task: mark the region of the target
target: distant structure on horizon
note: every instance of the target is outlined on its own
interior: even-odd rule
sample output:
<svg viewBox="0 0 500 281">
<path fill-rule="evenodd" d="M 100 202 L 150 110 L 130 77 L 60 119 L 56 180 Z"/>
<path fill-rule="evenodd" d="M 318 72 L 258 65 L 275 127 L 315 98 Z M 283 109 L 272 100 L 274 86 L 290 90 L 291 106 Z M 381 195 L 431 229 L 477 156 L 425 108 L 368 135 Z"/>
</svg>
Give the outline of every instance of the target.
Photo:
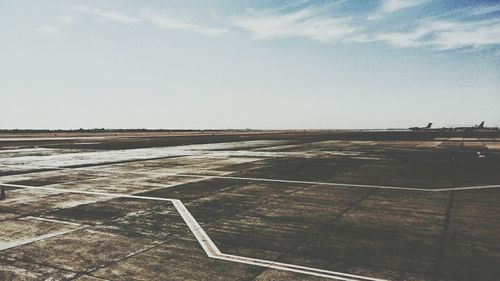
<svg viewBox="0 0 500 281">
<path fill-rule="evenodd" d="M 431 129 L 431 127 L 433 123 L 431 122 L 426 125 L 428 126 L 422 127 L 411 127 L 408 129 L 413 130 L 427 130 Z"/>
<path fill-rule="evenodd" d="M 456 127 L 452 129 L 457 130 L 471 131 L 475 130 L 499 130 L 499 128 L 497 127 L 486 127 L 484 126 L 485 122 L 483 121 L 479 124 L 477 124 L 471 127 Z"/>
<path fill-rule="evenodd" d="M 489 130 L 500 130 L 498 127 L 484 127 L 485 121 L 482 121 L 482 122 L 473 126 L 469 127 L 455 127 L 445 128 L 447 127 L 439 128 L 431 128 L 433 123 L 431 122 L 426 125 L 428 126 L 422 127 L 411 127 L 408 129 L 413 131 L 432 130 L 457 130 L 462 131 Z"/>
</svg>

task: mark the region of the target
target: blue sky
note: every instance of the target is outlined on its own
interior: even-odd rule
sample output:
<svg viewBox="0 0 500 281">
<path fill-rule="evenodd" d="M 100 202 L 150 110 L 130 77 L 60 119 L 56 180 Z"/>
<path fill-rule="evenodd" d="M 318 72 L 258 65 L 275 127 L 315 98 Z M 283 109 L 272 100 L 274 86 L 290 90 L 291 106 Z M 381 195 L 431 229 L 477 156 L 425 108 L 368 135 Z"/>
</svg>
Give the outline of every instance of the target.
<svg viewBox="0 0 500 281">
<path fill-rule="evenodd" d="M 391 128 L 415 126 L 433 122 L 438 126 L 471 125 L 484 120 L 490 126 L 500 126 L 500 3 L 496 1 L 421 0 L 269 1 L 49 1 L 0 0 L 0 128 L 254 128 L 275 129 L 298 128 Z"/>
</svg>

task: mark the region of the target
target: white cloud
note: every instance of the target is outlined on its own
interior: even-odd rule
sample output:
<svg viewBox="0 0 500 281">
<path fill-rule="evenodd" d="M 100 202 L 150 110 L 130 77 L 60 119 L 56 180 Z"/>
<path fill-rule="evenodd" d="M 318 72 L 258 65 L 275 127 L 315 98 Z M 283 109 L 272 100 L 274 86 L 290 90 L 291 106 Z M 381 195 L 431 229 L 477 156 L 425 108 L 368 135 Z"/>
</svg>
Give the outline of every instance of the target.
<svg viewBox="0 0 500 281">
<path fill-rule="evenodd" d="M 405 32 L 380 33 L 368 38 L 364 37 L 365 41 L 384 41 L 396 47 L 404 48 L 411 47 L 426 47 L 436 49 L 444 50 L 464 48 L 480 48 L 500 44 L 500 20 L 488 21 L 470 22 L 466 23 L 462 22 L 436 21 L 426 23 L 411 31 Z"/>
<path fill-rule="evenodd" d="M 433 38 L 426 38 L 436 32 L 444 31 L 453 29 L 456 24 L 447 22 L 434 22 L 432 23 L 423 25 L 412 31 L 405 32 L 401 32 L 381 33 L 375 35 L 371 41 L 384 41 L 396 47 L 406 48 L 410 47 L 429 46 L 429 41 Z"/>
<path fill-rule="evenodd" d="M 453 49 L 467 47 L 481 48 L 490 45 L 496 45 L 500 44 L 500 25 L 498 22 L 495 24 L 476 24 L 460 26 L 456 29 L 443 31 L 436 35 L 436 38 L 431 42 L 434 47 L 440 49 Z"/>
<path fill-rule="evenodd" d="M 79 6 L 75 9 L 80 12 L 93 15 L 104 21 L 111 21 L 130 25 L 144 22 L 152 24 L 160 28 L 181 30 L 195 32 L 207 35 L 214 36 L 227 32 L 227 29 L 207 27 L 192 23 L 186 20 L 182 20 L 168 15 L 157 15 L 148 10 L 142 13 L 141 17 L 136 17 L 113 11 L 103 11 L 95 8 L 91 8 L 83 6 Z"/>
<path fill-rule="evenodd" d="M 469 11 L 469 15 L 477 16 L 482 15 L 494 13 L 500 11 L 500 4 L 495 4 L 497 5 L 486 5 L 476 6 L 466 9 Z"/>
<path fill-rule="evenodd" d="M 75 9 L 80 12 L 90 14 L 98 17 L 102 20 L 106 21 L 110 21 L 125 24 L 136 24 L 141 22 L 141 19 L 131 16 L 123 14 L 119 12 L 113 11 L 103 11 L 98 9 L 85 7 L 83 6 L 79 6 Z"/>
<path fill-rule="evenodd" d="M 431 0 L 383 0 L 382 4 L 381 5 L 375 14 L 372 15 L 367 18 L 369 20 L 373 20 L 381 18 L 384 14 L 391 13 L 404 9 L 424 4 L 430 1 Z"/>
<path fill-rule="evenodd" d="M 382 4 L 380 8 L 382 12 L 390 13 L 403 9 L 415 6 L 421 5 L 429 1 L 430 0 L 385 0 Z"/>
<path fill-rule="evenodd" d="M 276 13 L 260 14 L 233 17 L 233 22 L 236 26 L 252 33 L 255 39 L 267 39 L 293 37 L 299 37 L 312 39 L 317 41 L 328 42 L 332 42 L 341 39 L 355 31 L 355 29 L 347 24 L 346 19 L 335 18 L 324 15 L 320 12 L 309 9 L 304 9 L 296 12 L 285 14 Z"/>
<path fill-rule="evenodd" d="M 169 15 L 156 15 L 150 12 L 144 12 L 145 20 L 161 28 L 168 29 L 181 30 L 195 32 L 211 36 L 216 36 L 227 32 L 227 29 L 207 27 L 196 24 L 188 21 L 175 18 Z"/>
<path fill-rule="evenodd" d="M 57 27 L 49 25 L 44 25 L 46 26 L 41 26 L 36 28 L 36 32 L 43 35 L 52 37 L 56 37 L 60 35 L 60 31 Z"/>
<path fill-rule="evenodd" d="M 398 48 L 423 48 L 443 50 L 460 49 L 468 49 L 473 50 L 491 46 L 498 47 L 500 43 L 500 19 L 478 21 L 471 20 L 471 16 L 493 13 L 500 10 L 500 4 L 479 6 L 460 12 L 463 17 L 458 17 L 454 20 L 438 20 L 431 18 L 415 24 L 413 28 L 403 31 L 388 32 L 376 29 L 368 31 L 364 25 L 353 26 L 351 18 L 339 18 L 332 15 L 331 6 L 309 7 L 287 13 L 290 9 L 279 9 L 263 11 L 257 11 L 249 10 L 247 14 L 231 17 L 230 22 L 233 26 L 251 33 L 254 39 L 299 38 L 303 38 L 321 42 L 344 42 L 359 43 L 384 42 Z M 136 16 L 132 16 L 117 12 L 104 11 L 97 9 L 80 6 L 75 9 L 81 13 L 93 15 L 102 20 L 117 22 L 125 24 L 134 24 L 141 23 L 154 25 L 160 28 L 193 32 L 211 36 L 217 36 L 229 31 L 224 28 L 209 27 L 169 14 L 159 14 L 152 10 L 144 10 Z M 431 0 L 384 0 L 378 10 L 378 14 L 390 13 L 425 3 Z M 61 30 L 56 26 L 48 25 L 37 28 L 38 33 L 54 37 L 59 35 Z M 75 22 L 75 15 L 71 15 L 57 18 L 58 22 L 71 23 Z M 213 15 L 219 21 L 224 20 Z"/>
</svg>

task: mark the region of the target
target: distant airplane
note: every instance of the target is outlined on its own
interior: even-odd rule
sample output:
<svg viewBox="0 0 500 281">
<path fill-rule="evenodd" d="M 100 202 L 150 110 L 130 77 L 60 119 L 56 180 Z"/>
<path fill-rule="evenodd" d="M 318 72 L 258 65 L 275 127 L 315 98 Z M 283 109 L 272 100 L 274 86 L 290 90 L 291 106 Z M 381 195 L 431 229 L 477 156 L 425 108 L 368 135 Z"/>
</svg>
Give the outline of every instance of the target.
<svg viewBox="0 0 500 281">
<path fill-rule="evenodd" d="M 408 129 L 413 130 L 426 130 L 431 129 L 431 127 L 433 123 L 428 123 L 426 127 L 411 127 Z"/>
<path fill-rule="evenodd" d="M 452 129 L 457 130 L 471 131 L 475 130 L 499 130 L 499 128 L 497 127 L 485 127 L 484 124 L 486 122 L 482 121 L 480 124 L 472 126 L 473 127 L 456 127 Z"/>
</svg>

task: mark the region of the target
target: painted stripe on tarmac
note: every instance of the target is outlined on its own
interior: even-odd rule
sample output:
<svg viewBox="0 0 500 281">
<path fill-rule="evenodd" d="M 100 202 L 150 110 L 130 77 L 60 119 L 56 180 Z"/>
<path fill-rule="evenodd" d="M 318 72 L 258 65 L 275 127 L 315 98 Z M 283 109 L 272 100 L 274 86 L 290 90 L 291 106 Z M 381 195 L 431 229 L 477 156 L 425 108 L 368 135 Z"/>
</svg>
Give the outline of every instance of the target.
<svg viewBox="0 0 500 281">
<path fill-rule="evenodd" d="M 434 192 L 438 192 L 455 191 L 466 190 L 485 189 L 500 188 L 500 185 L 493 185 L 473 186 L 445 188 L 431 189 L 420 188 L 402 187 L 394 186 L 372 185 L 345 183 L 326 182 L 304 181 L 293 180 L 264 178 L 244 177 L 223 176 L 211 175 L 187 174 L 166 173 L 162 173 L 162 175 L 184 177 L 204 178 L 209 179 L 218 179 L 241 180 L 253 181 L 270 182 L 286 183 L 299 184 L 322 185 L 341 187 L 348 187 L 371 188 L 377 189 L 400 190 L 411 191 Z"/>
<path fill-rule="evenodd" d="M 429 189 L 417 188 L 402 187 L 392 186 L 370 185 L 359 184 L 341 183 L 325 182 L 303 181 L 293 180 L 264 178 L 244 177 L 225 176 L 207 175 L 185 174 L 165 173 L 163 175 L 183 177 L 194 177 L 212 179 L 210 178 L 218 179 L 241 180 L 271 182 L 286 183 L 299 184 L 322 185 L 348 187 L 372 188 L 383 189 L 401 190 L 424 191 L 433 191 Z"/>
<path fill-rule="evenodd" d="M 254 265 L 263 267 L 315 276 L 344 281 L 385 281 L 384 279 L 380 279 L 363 276 L 331 271 L 308 267 L 271 261 L 267 260 L 263 260 L 233 255 L 223 254 L 213 242 L 196 220 L 190 213 L 181 201 L 177 199 L 131 195 L 127 194 L 118 194 L 88 191 L 65 189 L 38 186 L 32 186 L 13 184 L 0 183 L 1 186 L 14 187 L 47 191 L 55 191 L 65 193 L 72 193 L 93 195 L 106 196 L 114 198 L 125 198 L 172 202 L 174 206 L 181 216 L 197 240 L 204 250 L 208 257 L 216 259 L 229 261 L 238 263 Z M 62 235 L 66 233 L 58 233 L 58 235 Z"/>
<path fill-rule="evenodd" d="M 22 240 L 21 241 L 17 240 L 16 242 L 12 243 L 2 243 L 0 246 L 0 252 L 4 250 L 5 250 L 28 244 L 35 242 L 52 238 L 56 237 L 70 233 L 87 228 L 87 226 L 84 226 L 73 229 L 61 231 L 58 231 L 38 236 L 38 237 L 31 238 Z"/>
<path fill-rule="evenodd" d="M 77 223 L 52 219 L 45 218 L 39 217 L 28 216 L 26 217 L 20 218 L 20 220 L 34 220 L 50 222 L 54 223 L 65 224 L 75 226 L 81 226 L 81 224 Z"/>
<path fill-rule="evenodd" d="M 481 186 L 474 186 L 458 187 L 450 188 L 434 189 L 437 191 L 455 191 L 472 190 L 487 189 L 500 188 L 500 185 L 483 185 Z"/>
<path fill-rule="evenodd" d="M 217 179 L 240 180 L 252 181 L 285 183 L 298 184 L 321 185 L 336 187 L 348 187 L 369 188 L 390 190 L 407 191 L 434 192 L 442 192 L 466 190 L 487 189 L 500 188 L 500 184 L 494 185 L 469 186 L 461 187 L 439 188 L 430 189 L 422 188 L 417 188 L 397 186 L 375 185 L 361 184 L 349 183 L 327 182 L 305 181 L 282 179 L 261 178 L 251 177 L 218 176 L 216 175 L 191 174 L 181 173 L 148 173 L 153 175 L 167 176 L 188 177 L 206 179 Z M 76 168 L 50 168 L 54 170 L 71 170 L 96 171 L 98 170 L 86 167 L 78 167 Z M 110 173 L 120 173 L 119 171 L 106 171 Z M 143 173 L 144 172 L 139 171 L 131 173 Z M 129 174 L 130 172 L 121 173 L 122 174 Z M 82 180 L 78 180 L 74 182 L 81 181 Z"/>
<path fill-rule="evenodd" d="M 196 174 L 176 173 L 154 173 L 147 173 L 162 176 L 169 176 L 186 177 L 206 179 L 218 179 L 239 180 L 284 183 L 298 184 L 319 185 L 323 185 L 337 187 L 348 187 L 369 188 L 390 190 L 409 191 L 432 192 L 442 192 L 466 190 L 487 189 L 500 188 L 500 184 L 494 185 L 468 186 L 462 187 L 440 188 L 429 189 L 423 188 L 417 188 L 397 186 L 377 185 L 360 184 L 350 183 L 327 182 L 307 181 L 280 179 L 249 177 L 245 177 L 225 176 Z M 74 170 L 97 171 L 94 169 L 89 168 L 83 167 L 85 168 L 70 168 Z M 58 168 L 58 170 L 65 170 L 69 168 Z M 108 171 L 114 173 L 121 173 L 116 171 Z M 134 173 L 143 173 L 139 171 Z"/>
</svg>

